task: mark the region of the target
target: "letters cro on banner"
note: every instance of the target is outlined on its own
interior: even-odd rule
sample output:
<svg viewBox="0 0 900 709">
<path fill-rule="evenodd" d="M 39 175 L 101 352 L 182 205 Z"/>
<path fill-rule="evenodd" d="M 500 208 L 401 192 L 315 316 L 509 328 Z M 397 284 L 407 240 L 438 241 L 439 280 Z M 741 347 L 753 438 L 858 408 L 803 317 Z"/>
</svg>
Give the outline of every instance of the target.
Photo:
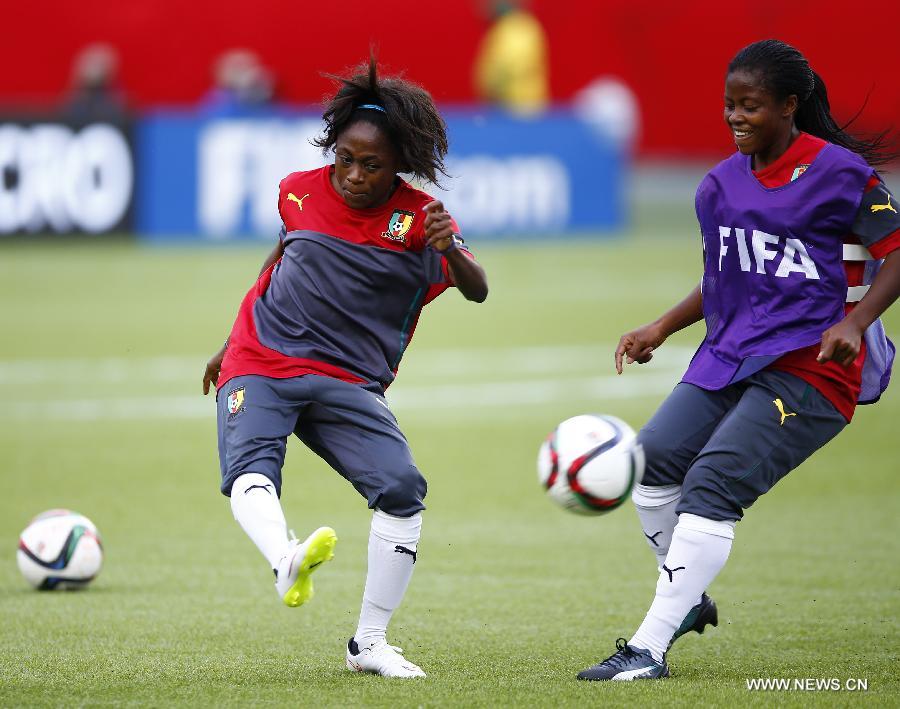
<svg viewBox="0 0 900 709">
<path fill-rule="evenodd" d="M 501 238 L 524 235 L 540 238 L 574 232 L 603 232 L 624 226 L 625 151 L 570 114 L 556 111 L 542 118 L 523 120 L 500 114 L 455 111 L 446 113 L 451 148 L 446 162 L 450 177 L 443 180 L 444 190 L 428 185 L 422 188 L 443 200 L 466 234 Z M 135 225 L 137 232 L 148 239 L 165 241 L 197 238 L 210 241 L 272 239 L 280 227 L 275 204 L 278 181 L 290 172 L 320 167 L 328 158 L 309 141 L 322 130 L 319 118 L 310 114 L 285 117 L 205 120 L 187 114 L 159 113 L 140 120 L 135 134 L 140 189 L 136 196 Z"/>
<path fill-rule="evenodd" d="M 95 123 L 77 127 L 54 121 L 0 120 L 0 236 L 19 233 L 68 232 L 100 233 L 130 229 L 130 211 L 133 195 L 135 168 L 127 128 L 106 123 Z"/>
</svg>

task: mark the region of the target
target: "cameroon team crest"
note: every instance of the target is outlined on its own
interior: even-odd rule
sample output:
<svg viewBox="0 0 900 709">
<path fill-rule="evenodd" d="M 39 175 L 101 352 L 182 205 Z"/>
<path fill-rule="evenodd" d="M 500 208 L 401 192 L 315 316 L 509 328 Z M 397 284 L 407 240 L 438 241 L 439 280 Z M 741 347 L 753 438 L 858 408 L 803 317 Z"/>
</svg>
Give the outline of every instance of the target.
<svg viewBox="0 0 900 709">
<path fill-rule="evenodd" d="M 382 233 L 382 237 L 395 241 L 406 242 L 406 235 L 409 231 L 412 225 L 414 217 L 414 213 L 409 211 L 401 210 L 394 210 L 388 224 L 387 231 Z"/>
<path fill-rule="evenodd" d="M 242 387 L 229 393 L 227 400 L 227 406 L 230 417 L 233 417 L 244 410 L 244 388 Z"/>
<path fill-rule="evenodd" d="M 795 180 L 807 170 L 810 166 L 810 164 L 798 164 L 794 170 L 791 177 L 791 183 Z"/>
</svg>

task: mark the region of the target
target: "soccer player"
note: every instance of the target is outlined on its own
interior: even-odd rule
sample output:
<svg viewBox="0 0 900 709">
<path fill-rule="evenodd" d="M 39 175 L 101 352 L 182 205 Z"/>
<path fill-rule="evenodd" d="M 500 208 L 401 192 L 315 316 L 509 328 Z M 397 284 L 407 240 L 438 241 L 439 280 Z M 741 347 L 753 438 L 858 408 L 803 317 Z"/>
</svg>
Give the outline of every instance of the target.
<svg viewBox="0 0 900 709">
<path fill-rule="evenodd" d="M 620 637 L 615 654 L 578 674 L 584 680 L 624 680 L 668 677 L 666 653 L 678 636 L 717 624 L 717 608 L 705 591 L 729 558 L 736 523 L 750 505 L 848 424 L 858 403 L 874 403 L 887 386 L 894 353 L 878 318 L 900 295 L 900 206 L 871 167 L 889 160 L 880 138 L 865 142 L 842 131 L 831 116 L 825 84 L 795 47 L 770 39 L 745 46 L 729 64 L 725 84 L 725 119 L 738 151 L 709 172 L 697 189 L 696 208 L 705 250 L 702 284 L 656 321 L 623 335 L 615 352 L 616 370 L 621 374 L 623 361 L 647 363 L 669 335 L 705 318 L 706 335 L 683 378 L 637 437 L 646 452 L 646 472 L 633 497 L 643 530 L 660 568 L 655 598 L 642 624 L 628 641 Z"/>
<path fill-rule="evenodd" d="M 305 541 L 289 540 L 280 498 L 287 437 L 294 434 L 352 484 L 373 510 L 368 550 L 368 571 L 358 627 L 346 650 L 347 668 L 398 678 L 425 677 L 425 673 L 386 641 L 387 624 L 403 598 L 416 561 L 426 483 L 414 462 L 406 440 L 384 398 L 424 306 L 453 285 L 470 301 L 484 302 L 488 289 L 485 273 L 462 242 L 456 224 L 441 203 L 398 177 L 401 171 L 435 184 L 447 150 L 446 126 L 427 91 L 401 78 L 378 78 L 374 58 L 355 75 L 342 78 L 324 113 L 325 131 L 316 144 L 335 155 L 334 165 L 287 176 L 279 186 L 278 207 L 283 223 L 280 238 L 242 304 L 227 343 L 208 363 L 203 380 L 204 395 L 213 383 L 217 388 L 218 434 L 223 495 L 229 496 L 234 517 L 265 557 L 275 574 L 275 589 L 287 606 L 298 607 L 313 596 L 310 574 L 332 556 L 336 538 L 333 528 L 318 528 Z"/>
</svg>

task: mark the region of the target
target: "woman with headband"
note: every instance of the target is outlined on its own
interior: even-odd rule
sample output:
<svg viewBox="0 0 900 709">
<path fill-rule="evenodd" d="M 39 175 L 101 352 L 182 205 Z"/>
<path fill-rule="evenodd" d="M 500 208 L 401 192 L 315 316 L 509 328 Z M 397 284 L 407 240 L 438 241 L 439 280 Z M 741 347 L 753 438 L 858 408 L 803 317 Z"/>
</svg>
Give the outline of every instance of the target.
<svg viewBox="0 0 900 709">
<path fill-rule="evenodd" d="M 337 536 L 331 527 L 320 527 L 304 540 L 290 539 L 280 501 L 286 442 L 292 432 L 353 485 L 373 511 L 368 550 L 368 571 L 358 627 L 348 643 L 345 662 L 350 670 L 400 678 L 425 677 L 424 672 L 385 641 L 388 622 L 403 598 L 416 562 L 426 484 L 383 394 L 394 378 L 423 307 L 453 285 L 469 300 L 482 303 L 489 292 L 484 271 L 464 245 L 456 224 L 440 202 L 405 182 L 398 173 L 409 173 L 425 182 L 436 183 L 448 148 L 445 124 L 427 91 L 401 78 L 379 78 L 374 60 L 353 76 L 336 79 L 340 85 L 324 111 L 325 132 L 316 144 L 334 155 L 334 163 L 315 170 L 293 173 L 280 182 L 278 207 L 283 224 L 278 243 L 265 262 L 258 279 L 246 296 L 225 346 L 208 362 L 203 380 L 203 393 L 216 386 L 219 451 L 223 494 L 230 497 L 234 517 L 263 554 L 275 575 L 275 589 L 286 605 L 297 608 L 313 596 L 311 573 L 332 556 Z"/>
</svg>

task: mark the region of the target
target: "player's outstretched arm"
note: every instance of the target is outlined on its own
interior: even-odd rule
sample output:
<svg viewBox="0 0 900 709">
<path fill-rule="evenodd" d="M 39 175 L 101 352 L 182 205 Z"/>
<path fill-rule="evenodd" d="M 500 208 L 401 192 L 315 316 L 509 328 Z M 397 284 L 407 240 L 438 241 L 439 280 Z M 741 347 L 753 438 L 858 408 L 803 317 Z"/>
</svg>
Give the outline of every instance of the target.
<svg viewBox="0 0 900 709">
<path fill-rule="evenodd" d="M 440 200 L 434 200 L 424 207 L 426 215 L 424 226 L 427 245 L 437 250 L 446 258 L 451 276 L 455 285 L 467 300 L 483 303 L 488 294 L 488 286 L 485 271 L 475 260 L 468 257 L 455 247 L 452 219 Z"/>
<path fill-rule="evenodd" d="M 278 243 L 270 254 L 266 258 L 260 271 L 260 276 L 270 267 L 284 255 L 284 243 L 280 238 Z"/>
<path fill-rule="evenodd" d="M 628 364 L 636 362 L 642 364 L 651 361 L 654 351 L 672 334 L 701 320 L 703 316 L 701 291 L 698 285 L 687 297 L 655 321 L 622 335 L 615 351 L 615 365 L 618 375 L 623 373 L 623 357 Z"/>
<path fill-rule="evenodd" d="M 211 386 L 216 386 L 224 357 L 227 347 L 227 340 L 220 350 L 208 361 L 203 378 L 203 394 L 207 395 Z"/>
<path fill-rule="evenodd" d="M 840 322 L 823 332 L 821 348 L 817 360 L 822 363 L 832 360 L 845 367 L 855 361 L 859 353 L 864 332 L 878 317 L 900 297 L 900 248 L 888 254 L 868 291 L 853 310 Z"/>
<path fill-rule="evenodd" d="M 459 249 L 454 249 L 449 253 L 445 254 L 451 277 L 457 288 L 464 296 L 468 300 L 480 303 L 485 301 L 488 294 L 488 286 L 485 271 L 479 263 L 472 258 L 468 257 Z"/>
<path fill-rule="evenodd" d="M 224 357 L 227 347 L 227 340 L 224 346 L 208 361 L 203 378 L 203 394 L 207 395 L 211 387 L 216 385 Z M 259 274 L 261 275 L 284 255 L 284 246 L 283 242 L 280 238 L 278 243 L 265 259 Z"/>
</svg>

